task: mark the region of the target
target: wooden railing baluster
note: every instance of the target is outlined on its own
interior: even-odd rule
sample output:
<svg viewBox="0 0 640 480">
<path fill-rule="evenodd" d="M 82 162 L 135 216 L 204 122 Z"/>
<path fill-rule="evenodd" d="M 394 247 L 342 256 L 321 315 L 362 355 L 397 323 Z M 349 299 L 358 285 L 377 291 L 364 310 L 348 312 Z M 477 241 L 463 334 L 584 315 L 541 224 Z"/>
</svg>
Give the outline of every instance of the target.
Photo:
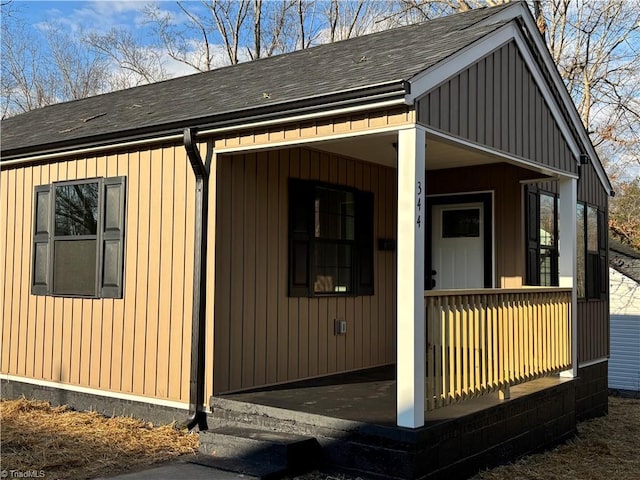
<svg viewBox="0 0 640 480">
<path fill-rule="evenodd" d="M 572 359 L 572 330 L 571 289 L 526 287 L 521 289 L 497 289 L 433 291 L 425 292 L 426 341 L 426 409 L 432 410 L 457 401 L 498 391 L 507 398 L 511 386 L 570 368 Z"/>
</svg>

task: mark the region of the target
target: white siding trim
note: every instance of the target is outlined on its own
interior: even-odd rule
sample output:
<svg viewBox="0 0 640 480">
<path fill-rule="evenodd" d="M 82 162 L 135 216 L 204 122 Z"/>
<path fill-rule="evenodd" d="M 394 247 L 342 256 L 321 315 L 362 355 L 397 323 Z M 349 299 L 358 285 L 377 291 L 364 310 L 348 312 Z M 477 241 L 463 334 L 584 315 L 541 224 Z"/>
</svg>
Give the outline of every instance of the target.
<svg viewBox="0 0 640 480">
<path fill-rule="evenodd" d="M 25 383 L 40 386 L 65 390 L 81 393 L 118 399 L 156 405 L 179 409 L 188 410 L 189 404 L 187 403 L 167 400 L 124 393 L 108 391 L 51 381 L 35 379 L 6 374 L 0 374 L 0 379 L 15 382 Z"/>
</svg>

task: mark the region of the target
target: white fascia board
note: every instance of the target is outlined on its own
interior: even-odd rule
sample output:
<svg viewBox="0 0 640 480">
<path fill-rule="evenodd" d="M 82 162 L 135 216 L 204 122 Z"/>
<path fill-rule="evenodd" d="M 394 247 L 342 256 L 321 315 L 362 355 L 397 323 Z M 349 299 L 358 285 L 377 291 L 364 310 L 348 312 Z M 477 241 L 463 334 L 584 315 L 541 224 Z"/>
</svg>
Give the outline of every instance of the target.
<svg viewBox="0 0 640 480">
<path fill-rule="evenodd" d="M 591 141 L 578 114 L 574 103 L 558 71 L 555 63 L 528 7 L 523 2 L 519 2 L 478 23 L 480 25 L 518 18 L 522 20 L 527 31 L 529 38 L 536 47 L 536 51 L 549 73 L 556 89 L 559 93 L 582 143 L 587 150 L 601 183 L 610 194 L 613 188 Z"/>
<path fill-rule="evenodd" d="M 405 95 L 405 100 L 407 104 L 412 104 L 437 86 L 448 80 L 469 67 L 485 56 L 507 43 L 513 38 L 512 27 L 508 24 L 499 28 L 441 61 L 419 73 L 409 80 L 411 86 L 409 94 Z"/>
<path fill-rule="evenodd" d="M 515 41 L 519 51 L 526 63 L 551 112 L 571 150 L 575 157 L 575 161 L 579 162 L 579 156 L 582 151 L 574 136 L 570 130 L 553 94 L 547 84 L 535 60 L 529 50 L 521 31 L 515 23 L 512 22 L 501 27 L 453 55 L 430 68 L 410 80 L 411 93 L 404 98 L 409 104 L 413 103 L 433 89 L 471 66 L 488 55 L 511 41 Z"/>
</svg>

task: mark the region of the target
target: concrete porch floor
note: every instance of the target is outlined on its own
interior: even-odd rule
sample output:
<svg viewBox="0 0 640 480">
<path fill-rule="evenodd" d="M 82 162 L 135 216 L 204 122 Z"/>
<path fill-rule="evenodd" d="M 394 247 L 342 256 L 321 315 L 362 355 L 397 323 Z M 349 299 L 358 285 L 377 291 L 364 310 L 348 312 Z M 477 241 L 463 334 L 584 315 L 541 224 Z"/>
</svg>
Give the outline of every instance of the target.
<svg viewBox="0 0 640 480">
<path fill-rule="evenodd" d="M 396 399 L 395 364 L 371 369 L 351 372 L 237 393 L 225 394 L 220 397 L 231 400 L 357 422 L 388 427 L 396 427 Z M 551 376 L 534 380 L 511 388 L 511 399 L 501 400 L 496 393 L 464 401 L 431 411 L 425 412 L 425 427 L 449 420 L 457 419 L 556 386 L 571 380 L 557 376 Z"/>
</svg>

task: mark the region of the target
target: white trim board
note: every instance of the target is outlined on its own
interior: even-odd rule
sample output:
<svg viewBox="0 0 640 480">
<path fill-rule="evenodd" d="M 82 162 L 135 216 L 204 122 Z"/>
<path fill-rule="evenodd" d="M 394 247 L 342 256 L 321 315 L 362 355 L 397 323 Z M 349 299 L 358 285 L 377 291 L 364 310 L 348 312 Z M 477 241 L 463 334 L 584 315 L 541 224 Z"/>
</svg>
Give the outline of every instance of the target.
<svg viewBox="0 0 640 480">
<path fill-rule="evenodd" d="M 535 20 L 530 11 L 524 2 L 515 2 L 510 6 L 486 19 L 479 22 L 479 26 L 499 21 L 517 18 L 522 20 L 529 38 L 536 47 L 536 52 L 545 65 L 554 84 L 555 88 L 562 98 L 563 103 L 571 118 L 574 127 L 587 150 L 591 159 L 597 174 L 602 184 L 610 193 L 613 188 L 591 141 L 584 127 L 571 98 L 544 41 L 543 37 L 539 33 Z"/>
<path fill-rule="evenodd" d="M 587 150 L 603 187 L 610 193 L 612 188 L 591 142 L 579 118 L 574 105 L 542 39 L 538 33 L 531 15 L 523 3 L 518 2 L 481 22 L 480 25 L 487 25 L 499 21 L 514 20 L 482 38 L 422 72 L 411 79 L 411 93 L 405 96 L 408 105 L 414 103 L 434 88 L 457 75 L 478 61 L 511 41 L 515 42 L 542 95 L 571 150 L 577 164 L 579 160 L 579 155 Z M 529 44 L 521 27 L 514 21 L 518 18 L 523 19 L 527 36 L 533 41 L 537 54 L 542 60 L 547 70 L 551 72 L 551 78 L 565 108 L 569 113 L 571 123 L 581 140 L 580 145 L 568 126 L 566 118 L 559 106 L 557 96 L 553 94 L 538 64 L 529 48 Z"/>
<path fill-rule="evenodd" d="M 0 379 L 5 380 L 22 383 L 77 392 L 87 394 L 143 403 L 179 409 L 184 410 L 188 410 L 189 404 L 187 403 L 155 398 L 117 392 L 108 391 L 92 388 L 73 385 L 58 382 L 29 378 L 6 374 L 0 374 Z"/>
<path fill-rule="evenodd" d="M 406 96 L 407 102 L 416 102 L 435 88 L 446 81 L 454 77 L 488 55 L 512 41 L 516 43 L 518 50 L 523 57 L 555 120 L 559 126 L 575 158 L 577 164 L 581 150 L 579 146 L 567 125 L 563 115 L 537 64 L 528 49 L 521 31 L 513 21 L 501 27 L 448 58 L 436 64 L 415 77 L 411 81 L 411 93 Z"/>
</svg>

